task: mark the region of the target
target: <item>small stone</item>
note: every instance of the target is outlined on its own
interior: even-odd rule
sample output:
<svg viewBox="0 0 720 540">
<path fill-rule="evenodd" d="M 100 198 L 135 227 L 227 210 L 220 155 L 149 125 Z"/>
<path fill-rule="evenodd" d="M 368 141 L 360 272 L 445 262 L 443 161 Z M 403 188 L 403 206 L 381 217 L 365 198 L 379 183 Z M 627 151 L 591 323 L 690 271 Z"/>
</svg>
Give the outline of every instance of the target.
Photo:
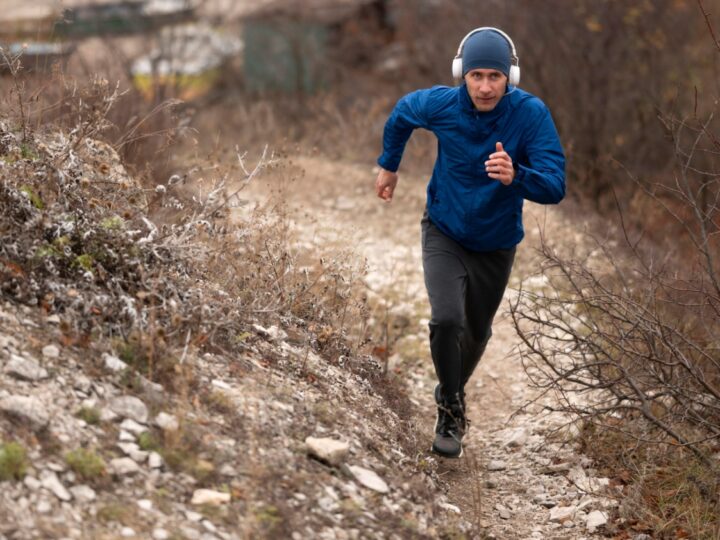
<svg viewBox="0 0 720 540">
<path fill-rule="evenodd" d="M 134 443 L 136 439 L 134 435 L 126 431 L 122 430 L 121 430 L 118 436 L 119 440 L 122 442 L 131 443 L 135 444 Z"/>
<path fill-rule="evenodd" d="M 569 471 L 572 467 L 572 463 L 566 462 L 565 463 L 551 464 L 541 469 L 541 474 L 555 474 Z"/>
<path fill-rule="evenodd" d="M 188 520 L 192 522 L 198 522 L 202 520 L 203 519 L 203 515 L 199 513 L 191 511 L 187 511 L 186 510 L 185 515 Z"/>
<path fill-rule="evenodd" d="M 160 412 L 155 418 L 154 423 L 160 428 L 164 431 L 177 431 L 179 428 L 179 423 L 176 417 L 172 415 L 168 414 L 164 412 Z"/>
<path fill-rule="evenodd" d="M 510 510 L 506 507 L 500 504 L 496 504 L 495 508 L 498 512 L 498 514 L 501 519 L 508 520 L 511 518 L 511 514 Z"/>
<path fill-rule="evenodd" d="M 18 379 L 30 381 L 37 381 L 48 377 L 48 372 L 37 363 L 34 359 L 26 358 L 17 355 L 11 354 L 10 360 L 7 363 L 3 371 L 8 374 Z"/>
<path fill-rule="evenodd" d="M 118 458 L 111 460 L 109 467 L 110 471 L 114 474 L 118 476 L 132 475 L 140 471 L 140 467 L 138 465 L 133 459 L 128 457 L 124 458 Z"/>
<path fill-rule="evenodd" d="M 148 417 L 148 410 L 146 405 L 138 398 L 134 396 L 121 396 L 111 399 L 109 408 L 122 417 L 131 419 L 144 424 L 147 423 Z"/>
<path fill-rule="evenodd" d="M 163 458 L 158 453 L 153 451 L 149 453 L 148 460 L 148 466 L 152 469 L 160 469 L 163 465 Z"/>
<path fill-rule="evenodd" d="M 201 505 L 205 504 L 217 506 L 231 501 L 231 497 L 229 493 L 222 492 L 206 489 L 197 489 L 193 494 L 191 502 L 192 505 Z"/>
<path fill-rule="evenodd" d="M 74 389 L 84 393 L 89 394 L 91 390 L 92 384 L 91 380 L 83 375 L 79 375 L 74 378 L 73 385 Z M 94 403 L 92 406 L 94 407 Z"/>
<path fill-rule="evenodd" d="M 102 358 L 105 368 L 110 371 L 118 373 L 128 369 L 128 365 L 124 362 L 115 356 L 105 353 L 102 356 Z"/>
<path fill-rule="evenodd" d="M 120 535 L 125 538 L 133 537 L 137 534 L 135 532 L 132 528 L 128 527 L 123 527 L 120 532 Z"/>
<path fill-rule="evenodd" d="M 62 321 L 61 320 L 58 314 L 53 314 L 46 317 L 46 322 L 50 323 L 51 324 L 58 324 Z"/>
<path fill-rule="evenodd" d="M 562 523 L 562 524 L 564 528 L 572 528 L 576 525 L 575 524 L 572 520 L 568 520 Z"/>
<path fill-rule="evenodd" d="M 492 479 L 488 479 L 484 481 L 484 484 L 485 488 L 489 489 L 493 489 L 497 488 L 498 485 L 496 481 Z"/>
<path fill-rule="evenodd" d="M 152 510 L 153 504 L 152 500 L 146 499 L 141 499 L 137 501 L 137 506 L 143 510 L 148 511 Z"/>
<path fill-rule="evenodd" d="M 389 488 L 385 481 L 380 478 L 375 472 L 365 468 L 351 465 L 348 468 L 358 482 L 368 488 L 381 493 L 389 493 Z"/>
<path fill-rule="evenodd" d="M 66 502 L 72 500 L 72 495 L 63 485 L 58 478 L 56 473 L 51 471 L 45 471 L 41 479 L 41 485 L 43 487 L 51 492 L 59 499 Z"/>
<path fill-rule="evenodd" d="M 43 347 L 42 352 L 43 357 L 55 359 L 59 357 L 60 351 L 58 347 L 54 345 L 50 344 Z"/>
<path fill-rule="evenodd" d="M 552 522 L 556 522 L 561 523 L 573 517 L 576 511 L 576 506 L 556 506 L 550 510 L 550 515 L 549 520 Z"/>
<path fill-rule="evenodd" d="M 487 469 L 490 471 L 501 471 L 506 469 L 506 464 L 504 461 L 498 460 L 492 460 L 487 464 Z"/>
<path fill-rule="evenodd" d="M 593 533 L 598 528 L 603 526 L 607 524 L 608 520 L 607 514 L 598 510 L 596 510 L 589 513 L 586 520 L 586 525 L 588 532 Z"/>
<path fill-rule="evenodd" d="M 225 476 L 234 477 L 238 476 L 238 473 L 236 468 L 229 463 L 225 463 L 220 467 L 219 472 L 221 475 Z"/>
<path fill-rule="evenodd" d="M 349 444 L 345 442 L 329 438 L 324 438 L 306 437 L 305 443 L 310 454 L 327 463 L 336 466 L 343 462 L 349 451 Z"/>
<path fill-rule="evenodd" d="M 52 509 L 52 504 L 48 501 L 46 499 L 42 499 L 37 503 L 36 507 L 36 511 L 40 514 L 48 514 Z"/>
<path fill-rule="evenodd" d="M 287 333 L 283 330 L 274 325 L 268 328 L 267 329 L 258 324 L 253 324 L 253 328 L 255 329 L 257 333 L 274 341 L 280 341 L 284 340 L 288 337 Z"/>
<path fill-rule="evenodd" d="M 446 502 L 441 502 L 437 504 L 439 507 L 459 515 L 461 512 L 460 508 L 456 506 Z"/>
<path fill-rule="evenodd" d="M 26 475 L 23 480 L 24 485 L 31 491 L 35 491 L 41 487 L 41 482 L 36 478 L 32 476 Z"/>
<path fill-rule="evenodd" d="M 503 445 L 507 447 L 514 448 L 523 446 L 527 441 L 529 435 L 527 429 L 523 427 L 518 427 L 520 428 L 513 429 L 506 437 L 503 442 Z"/>
<path fill-rule="evenodd" d="M 138 423 L 130 418 L 127 418 L 120 423 L 120 428 L 136 435 L 140 435 L 141 433 L 149 431 L 147 427 Z"/>
<path fill-rule="evenodd" d="M 96 499 L 96 493 L 93 489 L 86 485 L 78 485 L 70 487 L 70 491 L 75 499 L 80 502 L 90 502 Z"/>
<path fill-rule="evenodd" d="M 170 534 L 167 530 L 160 528 L 158 528 L 153 530 L 152 537 L 155 540 L 166 540 L 170 538 Z"/>
<path fill-rule="evenodd" d="M 218 530 L 217 529 L 213 523 L 208 520 L 203 520 L 201 523 L 203 527 L 204 528 L 208 531 L 212 533 L 216 532 Z"/>
</svg>

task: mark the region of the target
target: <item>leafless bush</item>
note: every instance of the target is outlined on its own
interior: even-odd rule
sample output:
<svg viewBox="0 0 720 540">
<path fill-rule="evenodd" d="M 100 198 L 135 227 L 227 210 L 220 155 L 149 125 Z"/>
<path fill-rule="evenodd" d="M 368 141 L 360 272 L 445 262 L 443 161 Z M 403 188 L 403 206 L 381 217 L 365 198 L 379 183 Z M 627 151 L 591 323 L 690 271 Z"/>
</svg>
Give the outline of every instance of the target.
<svg viewBox="0 0 720 540">
<path fill-rule="evenodd" d="M 567 255 L 543 241 L 541 249 L 544 263 L 541 269 L 540 290 L 523 289 L 512 306 L 512 316 L 522 342 L 521 354 L 528 374 L 537 387 L 560 398 L 548 408 L 578 415 L 596 427 L 620 431 L 641 444 L 658 443 L 689 450 L 717 476 L 719 471 L 712 455 L 720 449 L 720 269 L 720 204 L 720 183 L 716 158 L 720 151 L 720 140 L 711 128 L 713 115 L 701 119 L 695 112 L 689 118 L 663 117 L 663 123 L 674 148 L 675 163 L 672 182 L 648 182 L 630 175 L 638 189 L 645 193 L 656 207 L 662 208 L 673 223 L 665 229 L 666 238 L 655 242 L 646 242 L 644 236 L 627 227 L 618 202 L 624 246 L 617 248 L 610 242 L 593 237 L 591 254 L 583 258 Z"/>
</svg>

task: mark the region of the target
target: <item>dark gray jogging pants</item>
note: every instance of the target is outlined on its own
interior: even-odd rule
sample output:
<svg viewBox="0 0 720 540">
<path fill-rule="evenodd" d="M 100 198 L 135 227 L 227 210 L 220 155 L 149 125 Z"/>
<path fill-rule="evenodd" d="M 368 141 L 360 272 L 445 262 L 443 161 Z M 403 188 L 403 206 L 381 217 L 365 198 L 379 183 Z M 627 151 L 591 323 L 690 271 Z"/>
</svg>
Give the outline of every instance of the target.
<svg viewBox="0 0 720 540">
<path fill-rule="evenodd" d="M 431 353 L 437 376 L 441 386 L 440 393 L 444 400 L 454 401 L 456 395 L 463 390 L 479 361 L 492 334 L 491 326 L 493 318 L 498 308 L 508 281 L 515 255 L 515 249 L 476 252 L 468 250 L 441 232 L 425 214 L 422 220 L 422 248 L 425 282 L 431 307 L 431 319 L 429 324 Z"/>
</svg>

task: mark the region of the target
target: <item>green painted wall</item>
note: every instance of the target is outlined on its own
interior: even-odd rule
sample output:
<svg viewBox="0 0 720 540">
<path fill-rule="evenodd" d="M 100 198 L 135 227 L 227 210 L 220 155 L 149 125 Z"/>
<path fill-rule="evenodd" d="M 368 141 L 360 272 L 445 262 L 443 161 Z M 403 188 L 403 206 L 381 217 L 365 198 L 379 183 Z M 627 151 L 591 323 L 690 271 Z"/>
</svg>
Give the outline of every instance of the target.
<svg viewBox="0 0 720 540">
<path fill-rule="evenodd" d="M 328 81 L 324 69 L 328 32 L 327 27 L 317 22 L 285 19 L 281 18 L 271 18 L 264 20 L 248 21 L 243 31 L 244 43 L 244 77 L 247 88 L 252 91 L 261 92 L 281 92 L 291 94 L 305 93 L 311 94 L 325 87 Z"/>
</svg>

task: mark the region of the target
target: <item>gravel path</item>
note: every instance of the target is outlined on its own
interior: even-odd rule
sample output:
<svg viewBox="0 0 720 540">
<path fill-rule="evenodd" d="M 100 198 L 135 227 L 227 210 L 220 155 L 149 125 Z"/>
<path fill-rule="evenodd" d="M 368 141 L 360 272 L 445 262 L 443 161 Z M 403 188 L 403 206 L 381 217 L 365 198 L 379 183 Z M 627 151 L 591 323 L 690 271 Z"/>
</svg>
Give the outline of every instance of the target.
<svg viewBox="0 0 720 540">
<path fill-rule="evenodd" d="M 558 209 L 527 204 L 525 219 L 527 235 L 519 250 L 506 298 L 494 323 L 494 334 L 482 363 L 468 385 L 468 399 L 471 428 L 466 440 L 465 455 L 461 460 L 438 459 L 427 452 L 427 460 L 434 465 L 447 490 L 448 512 L 459 512 L 471 524 L 476 538 L 525 539 L 574 539 L 603 537 L 605 519 L 616 514 L 617 497 L 611 497 L 607 479 L 595 477 L 591 461 L 575 452 L 571 443 L 562 444 L 572 433 L 572 428 L 557 431 L 568 419 L 516 412 L 533 394 L 515 351 L 517 339 L 507 312 L 507 301 L 538 266 L 534 248 L 538 244 L 540 222 L 548 239 L 567 238 L 570 222 Z M 282 185 L 300 245 L 336 243 L 340 248 L 350 248 L 368 261 L 368 296 L 376 307 L 373 325 L 387 329 L 391 369 L 409 380 L 411 401 L 417 406 L 419 429 L 426 433 L 429 450 L 434 422 L 434 406 L 432 395 L 435 379 L 427 343 L 427 322 L 429 312 L 422 275 L 419 222 L 424 204 L 425 179 L 402 176 L 393 203 L 387 204 L 376 198 L 372 189 L 375 175 L 369 168 L 306 157 L 295 158 L 292 169 L 278 172 L 267 181 L 272 190 Z"/>
</svg>

